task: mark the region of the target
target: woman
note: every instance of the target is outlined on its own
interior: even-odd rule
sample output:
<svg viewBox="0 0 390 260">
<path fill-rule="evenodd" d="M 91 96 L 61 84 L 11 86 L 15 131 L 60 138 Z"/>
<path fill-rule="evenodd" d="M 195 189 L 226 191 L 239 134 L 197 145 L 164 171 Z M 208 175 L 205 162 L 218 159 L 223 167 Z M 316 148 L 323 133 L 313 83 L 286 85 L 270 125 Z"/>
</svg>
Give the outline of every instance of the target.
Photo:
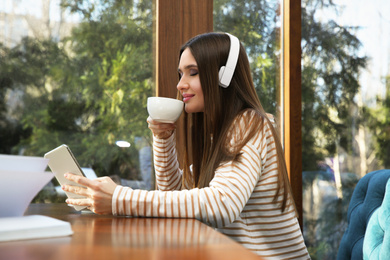
<svg viewBox="0 0 390 260">
<path fill-rule="evenodd" d="M 221 33 L 207 33 L 195 37 L 187 42 L 180 50 L 178 94 L 185 102 L 184 129 L 186 134 L 183 170 L 179 168 L 175 146 L 175 124 L 158 123 L 148 118 L 149 127 L 153 133 L 153 144 L 156 179 L 159 190 L 155 191 L 134 190 L 114 184 L 107 176 L 94 181 L 68 174 L 67 178 L 88 187 L 84 188 L 67 186 L 63 189 L 89 197 L 83 200 L 66 200 L 70 204 L 87 206 L 93 211 L 99 214 L 128 215 L 135 216 L 194 218 L 214 227 L 266 259 L 310 259 L 297 221 L 295 208 L 291 194 L 282 150 L 273 125 L 273 118 L 267 116 L 261 105 L 254 88 L 247 56 L 243 47 L 236 37 Z M 233 76 L 227 83 L 220 79 L 220 67 L 227 65 L 227 61 L 235 51 L 233 45 L 237 45 L 238 60 L 232 70 Z"/>
</svg>

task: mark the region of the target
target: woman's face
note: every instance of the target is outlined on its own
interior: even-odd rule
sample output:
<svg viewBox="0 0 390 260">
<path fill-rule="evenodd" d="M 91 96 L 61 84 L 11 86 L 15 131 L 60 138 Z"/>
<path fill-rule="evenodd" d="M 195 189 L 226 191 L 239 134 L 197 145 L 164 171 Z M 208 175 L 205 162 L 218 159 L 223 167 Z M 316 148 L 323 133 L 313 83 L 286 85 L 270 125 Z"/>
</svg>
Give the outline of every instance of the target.
<svg viewBox="0 0 390 260">
<path fill-rule="evenodd" d="M 199 76 L 197 63 L 190 50 L 187 47 L 182 54 L 180 59 L 178 71 L 180 75 L 180 80 L 178 83 L 177 88 L 180 92 L 183 98 L 183 102 L 185 103 L 185 111 L 188 113 L 204 112 L 204 98 Z"/>
</svg>

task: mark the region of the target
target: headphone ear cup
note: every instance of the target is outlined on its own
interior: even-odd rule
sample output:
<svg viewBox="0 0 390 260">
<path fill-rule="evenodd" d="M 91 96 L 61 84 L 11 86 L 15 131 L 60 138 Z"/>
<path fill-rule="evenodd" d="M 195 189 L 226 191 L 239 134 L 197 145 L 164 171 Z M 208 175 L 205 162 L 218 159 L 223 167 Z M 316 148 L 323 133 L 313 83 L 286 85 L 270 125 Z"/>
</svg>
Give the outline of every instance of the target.
<svg viewBox="0 0 390 260">
<path fill-rule="evenodd" d="M 226 86 L 226 83 L 224 79 L 224 73 L 226 68 L 225 66 L 221 66 L 221 67 L 219 71 L 219 86 L 224 87 L 222 88 L 227 88 L 229 84 L 229 82 Z"/>
<path fill-rule="evenodd" d="M 229 86 L 233 76 L 238 59 L 240 48 L 240 43 L 237 37 L 234 36 L 228 33 L 225 33 L 229 36 L 230 40 L 230 47 L 226 65 L 221 67 L 219 71 L 219 85 L 224 88 L 226 88 Z"/>
</svg>

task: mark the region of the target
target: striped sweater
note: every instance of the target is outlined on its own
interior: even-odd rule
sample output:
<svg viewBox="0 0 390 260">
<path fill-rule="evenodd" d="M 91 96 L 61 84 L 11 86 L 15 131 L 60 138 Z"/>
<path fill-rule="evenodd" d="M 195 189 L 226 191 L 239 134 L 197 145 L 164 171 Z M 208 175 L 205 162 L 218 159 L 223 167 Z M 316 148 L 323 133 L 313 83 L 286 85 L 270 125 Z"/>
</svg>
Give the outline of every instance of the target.
<svg viewBox="0 0 390 260">
<path fill-rule="evenodd" d="M 282 213 L 279 207 L 282 199 L 282 195 L 274 202 L 274 197 L 277 186 L 277 163 L 275 142 L 269 125 L 265 123 L 263 128 L 241 150 L 241 160 L 223 163 L 216 170 L 215 175 L 207 188 L 193 188 L 191 183 L 182 188 L 182 172 L 177 161 L 175 135 L 167 139 L 154 139 L 153 146 L 156 180 L 159 190 L 154 191 L 136 190 L 127 187 L 119 186 L 115 189 L 112 201 L 112 210 L 114 215 L 120 215 L 158 217 L 195 218 L 215 228 L 266 259 L 310 259 L 293 207 L 290 203 Z M 233 146 L 238 138 L 242 138 L 251 121 L 251 114 L 246 112 L 236 125 L 229 144 Z"/>
</svg>

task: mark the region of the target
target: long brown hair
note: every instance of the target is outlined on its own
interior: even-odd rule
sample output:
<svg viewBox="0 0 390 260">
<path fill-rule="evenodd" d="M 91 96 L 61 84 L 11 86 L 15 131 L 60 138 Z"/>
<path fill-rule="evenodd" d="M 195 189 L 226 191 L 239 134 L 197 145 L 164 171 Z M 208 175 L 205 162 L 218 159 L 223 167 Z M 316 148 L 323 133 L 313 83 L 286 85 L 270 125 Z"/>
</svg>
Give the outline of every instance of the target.
<svg viewBox="0 0 390 260">
<path fill-rule="evenodd" d="M 280 209 L 284 210 L 287 202 L 290 189 L 283 151 L 277 134 L 265 112 L 256 93 L 251 74 L 249 62 L 244 48 L 240 43 L 240 52 L 233 78 L 228 88 L 223 88 L 219 86 L 218 72 L 220 67 L 226 64 L 230 46 L 230 37 L 223 33 L 207 33 L 196 36 L 183 45 L 180 51 L 180 56 L 188 47 L 197 63 L 199 76 L 204 98 L 204 112 L 189 114 L 185 113 L 184 120 L 185 153 L 183 157 L 184 177 L 182 182 L 194 183 L 194 187 L 202 188 L 207 187 L 214 176 L 215 171 L 220 164 L 229 160 L 240 160 L 239 151 L 255 134 L 263 128 L 264 124 L 268 123 L 273 133 L 277 150 L 278 160 L 278 189 L 275 195 L 274 200 L 283 192 L 283 201 Z M 234 151 L 229 150 L 226 144 L 226 140 L 230 140 L 229 135 L 234 120 L 248 110 L 253 111 L 256 115 L 245 139 L 235 146 Z M 190 164 L 194 165 L 190 174 Z M 192 151 L 187 151 L 190 146 Z"/>
</svg>

